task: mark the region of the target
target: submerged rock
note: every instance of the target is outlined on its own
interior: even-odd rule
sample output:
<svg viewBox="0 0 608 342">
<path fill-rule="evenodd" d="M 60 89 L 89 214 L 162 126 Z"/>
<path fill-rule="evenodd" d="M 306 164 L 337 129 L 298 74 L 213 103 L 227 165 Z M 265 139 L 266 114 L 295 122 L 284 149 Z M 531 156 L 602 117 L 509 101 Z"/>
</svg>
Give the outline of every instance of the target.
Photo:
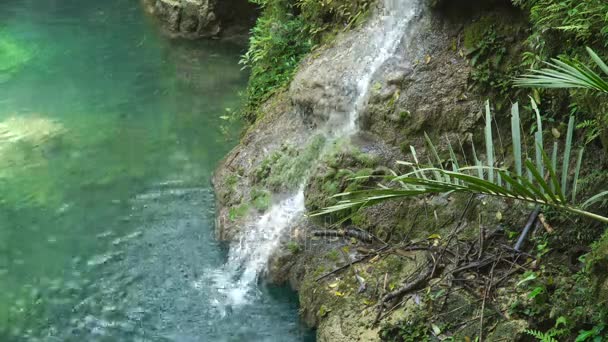
<svg viewBox="0 0 608 342">
<path fill-rule="evenodd" d="M 65 131 L 62 125 L 54 120 L 47 118 L 33 116 L 31 117 L 14 116 L 0 122 L 0 148 L 4 145 L 20 142 L 24 142 L 38 145 L 52 138 L 60 135 Z"/>
</svg>

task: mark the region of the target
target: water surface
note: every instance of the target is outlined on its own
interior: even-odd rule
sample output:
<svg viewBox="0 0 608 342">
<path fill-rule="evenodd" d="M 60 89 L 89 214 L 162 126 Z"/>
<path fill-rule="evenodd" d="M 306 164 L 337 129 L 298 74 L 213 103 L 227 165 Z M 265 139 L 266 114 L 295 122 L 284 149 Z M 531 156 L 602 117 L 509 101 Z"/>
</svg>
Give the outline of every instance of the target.
<svg viewBox="0 0 608 342">
<path fill-rule="evenodd" d="M 260 285 L 256 301 L 237 307 L 223 305 L 222 284 L 214 280 L 226 259 L 226 247 L 213 239 L 214 197 L 208 181 L 216 164 L 235 143 L 238 126 L 221 119 L 228 109 L 236 108 L 247 77 L 237 63 L 243 47 L 220 41 L 170 42 L 159 35 L 152 20 L 146 18 L 136 0 L 4 0 L 0 2 L 0 341 L 300 341 L 312 338 L 298 321 L 296 300 L 287 290 Z"/>
</svg>

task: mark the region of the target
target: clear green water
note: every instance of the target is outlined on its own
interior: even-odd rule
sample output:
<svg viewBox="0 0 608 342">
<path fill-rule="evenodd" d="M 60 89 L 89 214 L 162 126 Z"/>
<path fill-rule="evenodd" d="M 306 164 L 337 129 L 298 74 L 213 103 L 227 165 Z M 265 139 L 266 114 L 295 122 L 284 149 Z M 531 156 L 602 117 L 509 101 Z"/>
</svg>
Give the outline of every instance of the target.
<svg viewBox="0 0 608 342">
<path fill-rule="evenodd" d="M 220 272 L 226 259 L 226 248 L 213 239 L 214 199 L 209 183 L 211 171 L 235 142 L 237 127 L 229 126 L 220 118 L 227 108 L 236 108 L 247 78 L 236 63 L 243 47 L 220 42 L 172 42 L 161 37 L 136 0 L 1 0 L 0 5 L 0 341 L 293 341 L 312 340 L 311 333 L 300 325 L 294 295 L 283 289 L 261 285 L 257 302 L 237 308 L 223 307 L 216 283 L 199 281 L 209 273 Z"/>
</svg>

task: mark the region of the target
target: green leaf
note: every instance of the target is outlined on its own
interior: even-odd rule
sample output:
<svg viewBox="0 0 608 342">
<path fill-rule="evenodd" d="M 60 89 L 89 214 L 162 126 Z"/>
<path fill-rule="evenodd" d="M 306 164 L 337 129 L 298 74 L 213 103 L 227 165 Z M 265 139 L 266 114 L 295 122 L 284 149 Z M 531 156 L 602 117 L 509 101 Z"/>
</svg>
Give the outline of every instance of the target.
<svg viewBox="0 0 608 342">
<path fill-rule="evenodd" d="M 527 276 L 520 280 L 516 285 L 518 287 L 524 284 L 534 280 L 538 278 L 537 277 L 536 273 L 532 272 L 526 272 Z"/>
<path fill-rule="evenodd" d="M 488 178 L 489 182 L 494 182 L 494 149 L 493 145 L 492 124 L 490 105 L 489 100 L 487 100 L 485 106 L 486 111 L 485 118 L 486 123 L 485 128 L 485 137 L 487 158 L 487 162 L 489 169 L 488 174 Z"/>
<path fill-rule="evenodd" d="M 564 157 L 562 167 L 562 174 L 561 183 L 562 191 L 567 195 L 567 185 L 568 173 L 570 161 L 571 149 L 572 145 L 573 135 L 575 120 L 572 115 L 569 120 L 566 141 L 565 146 Z"/>
<path fill-rule="evenodd" d="M 576 200 L 578 182 L 580 171 L 582 164 L 583 155 L 584 151 L 584 148 L 581 148 L 578 155 L 574 178 L 573 183 L 572 200 L 573 204 Z"/>
<path fill-rule="evenodd" d="M 521 139 L 520 124 L 519 107 L 517 102 L 512 105 L 511 127 L 512 135 L 513 151 L 514 155 L 513 155 L 515 163 L 515 168 L 517 176 L 522 177 L 522 154 L 521 149 L 522 143 Z"/>
</svg>

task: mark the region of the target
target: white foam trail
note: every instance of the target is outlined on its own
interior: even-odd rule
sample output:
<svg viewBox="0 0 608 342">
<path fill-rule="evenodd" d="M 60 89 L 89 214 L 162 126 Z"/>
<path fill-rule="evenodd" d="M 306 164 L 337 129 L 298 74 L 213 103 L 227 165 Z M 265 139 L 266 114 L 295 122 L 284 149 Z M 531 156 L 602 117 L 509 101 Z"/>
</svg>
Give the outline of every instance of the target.
<svg viewBox="0 0 608 342">
<path fill-rule="evenodd" d="M 227 264 L 233 267 L 237 267 L 241 269 L 242 273 L 236 282 L 235 287 L 227 292 L 232 303 L 237 304 L 243 303 L 246 298 L 252 284 L 255 284 L 259 275 L 263 272 L 271 255 L 279 244 L 282 235 L 296 219 L 300 218 L 304 212 L 305 208 L 304 201 L 304 192 L 301 188 L 296 194 L 274 205 L 263 215 L 259 219 L 254 225 L 246 229 L 238 244 L 231 246 L 229 257 Z"/>
<path fill-rule="evenodd" d="M 231 246 L 228 259 L 223 268 L 219 270 L 212 270 L 206 275 L 222 297 L 220 306 L 215 303 L 221 314 L 225 314 L 225 307 L 236 306 L 248 303 L 251 298 L 255 296 L 258 277 L 263 273 L 271 255 L 279 245 L 281 236 L 295 221 L 301 217 L 305 210 L 304 199 L 304 191 L 302 187 L 296 194 L 274 205 L 253 224 L 245 228 L 239 241 Z M 197 287 L 203 287 L 200 280 L 193 285 Z"/>
</svg>

